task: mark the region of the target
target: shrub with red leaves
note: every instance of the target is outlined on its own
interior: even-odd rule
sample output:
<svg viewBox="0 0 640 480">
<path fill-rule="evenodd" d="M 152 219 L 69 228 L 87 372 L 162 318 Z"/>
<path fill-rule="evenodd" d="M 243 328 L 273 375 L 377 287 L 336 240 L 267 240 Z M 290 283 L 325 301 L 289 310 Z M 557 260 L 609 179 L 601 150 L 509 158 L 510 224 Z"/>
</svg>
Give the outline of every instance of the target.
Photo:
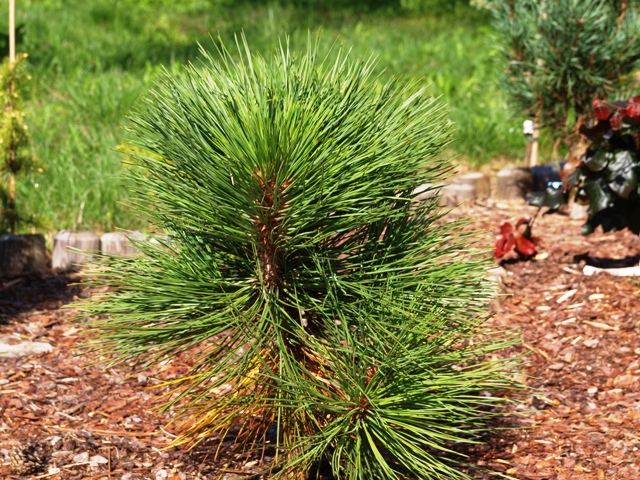
<svg viewBox="0 0 640 480">
<path fill-rule="evenodd" d="M 589 204 L 587 223 L 583 226 L 583 234 L 589 234 L 600 225 L 604 231 L 621 230 L 627 228 L 640 235 L 640 94 L 627 100 L 613 102 L 598 100 L 593 101 L 594 112 L 599 121 L 593 125 L 581 125 L 580 132 L 591 144 L 585 154 L 564 179 L 566 189 L 575 188 L 583 192 Z"/>
<path fill-rule="evenodd" d="M 628 101 L 610 102 L 597 99 L 593 101 L 594 112 L 599 121 L 605 121 L 609 120 L 611 128 L 615 130 L 619 129 L 622 122 L 632 125 L 637 125 L 640 120 L 640 95 L 631 97 Z"/>
<path fill-rule="evenodd" d="M 503 223 L 500 228 L 500 236 L 495 245 L 495 257 L 499 259 L 512 250 L 516 252 L 520 259 L 528 259 L 532 257 L 536 254 L 536 247 L 540 242 L 539 237 L 533 237 L 531 232 L 533 221 L 525 218 L 518 219 L 515 229 L 510 222 Z M 521 234 L 519 231 L 523 225 L 525 227 Z"/>
</svg>

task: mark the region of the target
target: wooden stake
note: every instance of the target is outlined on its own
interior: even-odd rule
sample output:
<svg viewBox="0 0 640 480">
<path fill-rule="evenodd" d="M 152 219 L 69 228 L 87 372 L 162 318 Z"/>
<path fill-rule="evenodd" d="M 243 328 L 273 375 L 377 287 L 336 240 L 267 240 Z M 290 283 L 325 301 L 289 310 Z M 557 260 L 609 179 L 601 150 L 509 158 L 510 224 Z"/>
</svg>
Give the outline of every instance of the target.
<svg viewBox="0 0 640 480">
<path fill-rule="evenodd" d="M 539 130 L 533 121 L 528 120 L 524 124 L 524 132 L 526 139 L 526 146 L 524 164 L 527 167 L 532 167 L 538 165 L 538 150 Z"/>
<path fill-rule="evenodd" d="M 538 150 L 539 134 L 540 134 L 539 130 L 536 125 L 532 138 L 530 157 L 530 167 L 537 166 L 538 164 Z"/>
<path fill-rule="evenodd" d="M 10 62 L 14 64 L 16 57 L 16 53 L 15 20 L 15 0 L 9 0 L 9 52 Z"/>
<path fill-rule="evenodd" d="M 9 49 L 10 67 L 13 72 L 16 57 L 15 18 L 15 0 L 9 0 Z M 16 220 L 15 216 L 16 212 L 16 181 L 14 173 L 10 172 L 9 198 L 10 232 L 13 236 L 16 232 Z M 9 93 L 11 97 L 9 101 L 11 105 L 13 101 L 14 86 L 12 81 L 9 86 Z M 15 149 L 10 144 L 11 156 L 15 156 Z M 10 159 L 14 162 L 15 158 Z"/>
</svg>

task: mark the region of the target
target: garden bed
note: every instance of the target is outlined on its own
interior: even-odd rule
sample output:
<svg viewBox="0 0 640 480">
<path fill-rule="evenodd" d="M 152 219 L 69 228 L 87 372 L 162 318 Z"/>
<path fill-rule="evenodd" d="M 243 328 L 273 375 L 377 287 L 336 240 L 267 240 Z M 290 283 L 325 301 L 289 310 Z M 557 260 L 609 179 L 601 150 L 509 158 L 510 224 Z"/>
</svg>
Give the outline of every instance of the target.
<svg viewBox="0 0 640 480">
<path fill-rule="evenodd" d="M 561 215 L 540 216 L 533 232 L 543 240 L 537 261 L 503 261 L 504 274 L 500 289 L 505 295 L 492 300 L 492 323 L 520 329 L 525 345 L 508 353 L 525 355 L 526 382 L 532 388 L 510 406 L 522 416 L 505 418 L 503 422 L 523 427 L 516 430 L 500 431 L 468 452 L 472 462 L 506 473 L 517 479 L 640 479 L 640 347 L 639 336 L 640 286 L 637 279 L 606 275 L 583 276 L 583 263 L 594 258 L 623 259 L 640 255 L 640 240 L 630 232 L 601 233 L 582 238 L 579 223 Z M 174 449 L 161 450 L 172 437 L 171 428 L 163 429 L 171 415 L 152 408 L 163 390 L 147 388 L 187 372 L 186 357 L 140 374 L 116 369 L 103 370 L 85 367 L 86 358 L 73 356 L 78 342 L 78 326 L 69 322 L 75 311 L 62 307 L 76 297 L 90 296 L 91 292 L 72 284 L 76 277 L 46 274 L 0 279 L 0 335 L 14 345 L 30 341 L 49 344 L 54 348 L 48 353 L 0 360 L 0 478 L 21 478 L 9 471 L 8 451 L 16 445 L 36 441 L 47 457 L 45 468 L 29 478 L 66 479 L 206 479 L 260 478 L 260 459 L 246 457 L 213 461 L 206 445 L 189 453 Z M 473 206 L 459 208 L 449 215 L 470 215 L 472 226 L 486 232 L 482 243 L 490 249 L 501 224 L 535 212 L 531 207 L 476 202 Z M 490 478 L 476 471 L 475 476 Z"/>
</svg>

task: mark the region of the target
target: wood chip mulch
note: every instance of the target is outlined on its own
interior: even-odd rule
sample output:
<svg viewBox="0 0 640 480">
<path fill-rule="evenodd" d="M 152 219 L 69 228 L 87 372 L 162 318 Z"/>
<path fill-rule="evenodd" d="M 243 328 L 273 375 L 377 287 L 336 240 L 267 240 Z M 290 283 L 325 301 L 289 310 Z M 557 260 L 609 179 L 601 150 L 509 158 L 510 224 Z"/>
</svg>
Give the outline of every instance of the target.
<svg viewBox="0 0 640 480">
<path fill-rule="evenodd" d="M 524 378 L 529 388 L 508 408 L 520 415 L 504 417 L 503 423 L 519 427 L 514 430 L 501 430 L 488 437 L 486 443 L 469 449 L 470 461 L 518 479 L 574 479 L 640 480 L 640 279 L 603 274 L 583 276 L 583 264 L 608 265 L 637 264 L 640 257 L 640 239 L 629 232 L 595 233 L 587 238 L 580 235 L 581 222 L 557 214 L 538 217 L 533 233 L 544 240 L 535 261 L 504 260 L 499 296 L 491 302 L 492 324 L 519 329 L 524 344 L 505 353 L 524 356 Z M 164 389 L 148 388 L 186 372 L 185 358 L 142 373 L 86 367 L 86 359 L 74 356 L 80 327 L 69 322 L 75 311 L 64 306 L 75 298 L 91 294 L 74 284 L 76 277 L 49 273 L 0 279 L 0 335 L 11 336 L 13 342 L 30 341 L 49 343 L 53 351 L 15 358 L 0 358 L 0 478 L 68 480 L 85 479 L 160 480 L 260 478 L 258 460 L 249 457 L 213 462 L 206 447 L 190 452 L 164 448 L 173 435 L 164 427 L 172 416 L 153 408 Z M 468 215 L 474 227 L 485 232 L 484 246 L 491 247 L 502 222 L 533 215 L 535 209 L 524 205 L 478 203 L 455 210 L 451 215 Z M 43 461 L 40 470 L 23 476 L 11 472 L 10 457 L 19 445 L 37 445 Z M 477 478 L 492 478 L 489 474 L 474 472 Z"/>
</svg>

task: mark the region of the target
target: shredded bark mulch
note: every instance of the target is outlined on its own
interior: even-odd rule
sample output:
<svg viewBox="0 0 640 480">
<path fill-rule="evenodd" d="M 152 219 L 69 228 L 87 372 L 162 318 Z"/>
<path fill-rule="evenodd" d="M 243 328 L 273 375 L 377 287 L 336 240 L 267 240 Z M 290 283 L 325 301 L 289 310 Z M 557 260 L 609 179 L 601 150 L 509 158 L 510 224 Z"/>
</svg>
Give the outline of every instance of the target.
<svg viewBox="0 0 640 480">
<path fill-rule="evenodd" d="M 518 416 L 505 416 L 497 426 L 517 426 L 488 436 L 487 442 L 467 450 L 471 462 L 519 479 L 590 479 L 627 480 L 640 479 L 640 279 L 603 274 L 584 276 L 581 268 L 586 264 L 605 267 L 639 263 L 640 239 L 629 232 L 595 233 L 587 238 L 580 235 L 581 222 L 556 214 L 538 217 L 533 231 L 543 242 L 536 259 L 524 261 L 512 257 L 502 261 L 498 289 L 502 295 L 491 301 L 491 324 L 519 329 L 523 344 L 503 354 L 524 357 L 523 379 L 529 387 L 507 408 Z M 164 448 L 173 436 L 164 426 L 171 420 L 171 412 L 162 413 L 153 407 L 166 388 L 149 388 L 185 373 L 188 359 L 184 358 L 138 374 L 122 369 L 103 370 L 86 366 L 86 358 L 74 356 L 79 338 L 78 324 L 69 323 L 76 312 L 64 306 L 74 299 L 92 294 L 75 284 L 76 276 L 47 273 L 0 279 L 0 335 L 16 344 L 29 341 L 50 344 L 51 352 L 12 358 L 0 358 L 0 478 L 163 480 L 260 478 L 261 463 L 270 461 L 249 456 L 212 460 L 213 453 L 205 446 L 190 452 Z M 486 232 L 481 244 L 491 249 L 502 222 L 533 215 L 535 208 L 519 205 L 478 202 L 454 211 L 451 216 L 468 215 L 472 227 Z M 18 455 L 32 460 L 34 471 L 20 475 L 11 468 Z M 476 478 L 492 478 L 488 473 L 474 472 Z"/>
</svg>

